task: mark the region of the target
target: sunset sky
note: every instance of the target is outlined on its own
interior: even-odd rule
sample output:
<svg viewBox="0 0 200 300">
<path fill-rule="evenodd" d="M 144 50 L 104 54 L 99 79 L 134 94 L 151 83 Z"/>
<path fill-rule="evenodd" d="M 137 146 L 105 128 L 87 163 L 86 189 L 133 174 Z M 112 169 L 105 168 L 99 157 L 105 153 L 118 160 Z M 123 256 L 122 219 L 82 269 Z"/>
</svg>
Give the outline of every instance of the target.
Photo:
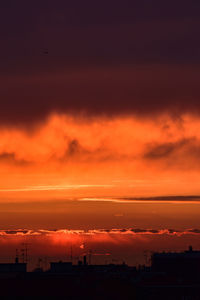
<svg viewBox="0 0 200 300">
<path fill-rule="evenodd" d="M 167 250 L 184 250 L 190 243 L 199 249 L 200 217 L 200 111 L 200 34 L 199 1 L 174 0 L 162 1 L 158 0 L 146 1 L 133 0 L 69 1 L 36 1 L 15 0 L 0 2 L 0 34 L 1 38 L 0 57 L 0 233 L 0 255 L 15 255 L 15 248 L 20 248 L 21 243 L 30 240 L 32 255 L 63 257 L 73 244 L 76 255 L 81 255 L 90 248 L 105 261 L 107 256 L 111 260 L 123 257 L 133 264 L 141 262 L 144 251 Z M 133 259 L 132 253 L 137 253 L 139 259 Z M 51 250 L 43 244 L 51 245 Z"/>
</svg>

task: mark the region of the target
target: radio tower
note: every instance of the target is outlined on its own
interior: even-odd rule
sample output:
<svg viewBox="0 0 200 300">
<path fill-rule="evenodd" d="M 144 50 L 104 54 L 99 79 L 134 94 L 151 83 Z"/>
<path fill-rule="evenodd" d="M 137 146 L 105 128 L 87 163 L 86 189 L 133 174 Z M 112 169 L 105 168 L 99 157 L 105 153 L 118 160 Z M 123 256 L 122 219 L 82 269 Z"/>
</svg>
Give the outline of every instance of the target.
<svg viewBox="0 0 200 300">
<path fill-rule="evenodd" d="M 73 262 L 73 258 L 72 245 L 71 248 L 71 262 Z"/>
<path fill-rule="evenodd" d="M 93 264 L 92 263 L 92 250 L 90 248 L 89 253 L 89 265 Z"/>
<path fill-rule="evenodd" d="M 31 244 L 27 243 L 22 243 L 23 248 L 21 249 L 22 255 L 22 259 L 23 263 L 27 263 L 28 261 L 28 246 Z"/>
</svg>

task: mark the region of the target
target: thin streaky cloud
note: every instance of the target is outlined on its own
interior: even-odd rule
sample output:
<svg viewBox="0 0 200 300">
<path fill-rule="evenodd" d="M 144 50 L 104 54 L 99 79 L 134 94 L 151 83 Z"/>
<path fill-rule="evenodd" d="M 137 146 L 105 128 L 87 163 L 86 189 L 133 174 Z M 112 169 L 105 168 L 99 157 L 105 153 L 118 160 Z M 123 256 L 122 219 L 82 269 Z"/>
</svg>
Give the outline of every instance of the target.
<svg viewBox="0 0 200 300">
<path fill-rule="evenodd" d="M 101 184 L 94 185 L 90 184 L 86 185 L 73 184 L 75 185 L 66 185 L 62 186 L 56 185 L 52 186 L 36 186 L 21 188 L 0 189 L 0 192 L 25 192 L 34 191 L 38 191 L 61 190 L 81 189 L 96 188 L 101 188 L 114 187 L 114 185 L 99 185 Z"/>
<path fill-rule="evenodd" d="M 114 198 L 81 198 L 77 200 L 79 201 L 90 202 L 105 202 L 122 203 L 126 204 L 127 203 L 138 204 L 142 203 L 149 204 L 166 203 L 173 204 L 200 204 L 200 198 L 199 196 L 189 197 L 188 198 L 184 196 L 180 197 L 178 195 L 178 200 L 177 198 L 176 200 L 177 196 L 173 196 L 169 197 L 165 197 L 145 198 L 129 198 L 131 199 L 123 198 L 118 198 L 120 199 Z"/>
</svg>

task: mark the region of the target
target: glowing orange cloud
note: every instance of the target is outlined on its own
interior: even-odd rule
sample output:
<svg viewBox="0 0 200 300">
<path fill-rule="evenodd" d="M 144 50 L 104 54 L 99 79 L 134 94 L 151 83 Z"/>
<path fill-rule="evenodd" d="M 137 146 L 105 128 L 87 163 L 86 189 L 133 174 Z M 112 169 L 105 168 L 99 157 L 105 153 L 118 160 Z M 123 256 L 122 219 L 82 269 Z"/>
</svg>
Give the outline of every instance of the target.
<svg viewBox="0 0 200 300">
<path fill-rule="evenodd" d="M 140 119 L 128 116 L 111 118 L 111 119 L 101 117 L 97 118 L 75 117 L 71 115 L 54 114 L 44 123 L 31 130 L 16 128 L 1 128 L 0 161 L 1 172 L 0 177 L 1 181 L 0 198 L 14 197 L 21 192 L 20 198 L 32 197 L 36 199 L 40 197 L 47 198 L 51 195 L 62 197 L 69 195 L 73 196 L 110 195 L 118 196 L 123 195 L 188 194 L 199 194 L 199 169 L 198 165 L 199 159 L 200 134 L 197 129 L 200 125 L 200 121 L 192 115 L 184 115 L 179 118 L 173 118 L 168 115 L 163 115 L 154 120 L 148 119 Z M 184 182 L 191 183 L 186 186 Z"/>
</svg>

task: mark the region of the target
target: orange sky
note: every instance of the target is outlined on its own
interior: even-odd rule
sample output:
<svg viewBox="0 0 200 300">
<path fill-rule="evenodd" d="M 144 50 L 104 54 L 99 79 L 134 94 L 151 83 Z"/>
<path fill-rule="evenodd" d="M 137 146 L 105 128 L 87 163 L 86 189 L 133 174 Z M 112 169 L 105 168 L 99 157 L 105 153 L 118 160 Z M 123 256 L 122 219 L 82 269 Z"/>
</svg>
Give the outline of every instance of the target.
<svg viewBox="0 0 200 300">
<path fill-rule="evenodd" d="M 0 234 L 0 257 L 11 247 L 12 254 L 22 241 L 33 239 L 32 253 L 39 254 L 39 250 L 52 248 L 52 252 L 58 256 L 64 253 L 65 242 L 70 236 L 72 242 L 77 240 L 77 250 L 85 235 L 91 229 L 92 248 L 100 252 L 113 252 L 119 257 L 131 252 L 133 248 L 141 255 L 143 249 L 161 248 L 170 249 L 184 249 L 190 242 L 199 248 L 200 178 L 200 88 L 200 39 L 200 1 L 189 4 L 186 0 L 162 1 L 158 0 L 146 1 L 76 1 L 22 1 L 3 1 L 0 10 L 0 28 L 2 43 L 0 50 Z M 34 234 L 6 233 L 4 230 L 33 230 Z M 81 234 L 65 232 L 61 230 L 84 230 Z M 53 233 L 36 234 L 40 230 L 57 230 Z M 147 233 L 140 230 L 156 230 Z M 117 233 L 109 232 L 117 228 Z"/>
<path fill-rule="evenodd" d="M 31 129 L 4 127 L 0 129 L 1 140 L 0 149 L 0 176 L 1 180 L 0 201 L 10 197 L 16 199 L 30 198 L 39 199 L 53 197 L 77 196 L 81 195 L 94 196 L 110 195 L 115 196 L 135 196 L 199 194 L 199 140 L 200 136 L 199 129 L 200 121 L 192 115 L 184 115 L 179 117 L 163 115 L 154 119 L 137 118 L 133 116 L 129 116 L 110 118 L 96 117 L 87 119 L 83 116 L 61 115 L 53 114 L 44 122 Z"/>
<path fill-rule="evenodd" d="M 87 118 L 83 115 L 77 115 L 51 114 L 49 118 L 31 128 L 6 126 L 0 128 L 1 141 L 0 146 L 0 177 L 1 181 L 0 192 L 0 221 L 2 253 L 5 259 L 7 248 L 14 255 L 15 250 L 25 241 L 32 242 L 32 256 L 45 255 L 45 248 L 48 256 L 66 259 L 65 251 L 72 243 L 78 256 L 83 254 L 80 249 L 81 243 L 88 243 L 88 247 L 95 249 L 97 256 L 96 261 L 104 262 L 104 253 L 111 253 L 110 259 L 124 257 L 131 263 L 137 263 L 144 260 L 143 250 L 151 251 L 159 250 L 161 244 L 167 250 L 183 250 L 191 243 L 198 248 L 200 201 L 196 198 L 173 198 L 173 195 L 188 196 L 200 194 L 199 181 L 199 169 L 200 121 L 193 115 L 172 116 L 165 114 L 152 118 L 139 118 L 133 115 L 109 118 L 105 117 L 93 117 Z M 133 247 L 138 257 L 138 261 L 132 257 L 130 251 Z M 164 199 L 144 199 L 157 196 L 171 196 Z M 12 232 L 21 229 L 29 230 L 28 233 Z M 140 200 L 132 201 L 136 197 L 144 198 Z M 47 250 L 50 246 L 52 251 Z"/>
</svg>

